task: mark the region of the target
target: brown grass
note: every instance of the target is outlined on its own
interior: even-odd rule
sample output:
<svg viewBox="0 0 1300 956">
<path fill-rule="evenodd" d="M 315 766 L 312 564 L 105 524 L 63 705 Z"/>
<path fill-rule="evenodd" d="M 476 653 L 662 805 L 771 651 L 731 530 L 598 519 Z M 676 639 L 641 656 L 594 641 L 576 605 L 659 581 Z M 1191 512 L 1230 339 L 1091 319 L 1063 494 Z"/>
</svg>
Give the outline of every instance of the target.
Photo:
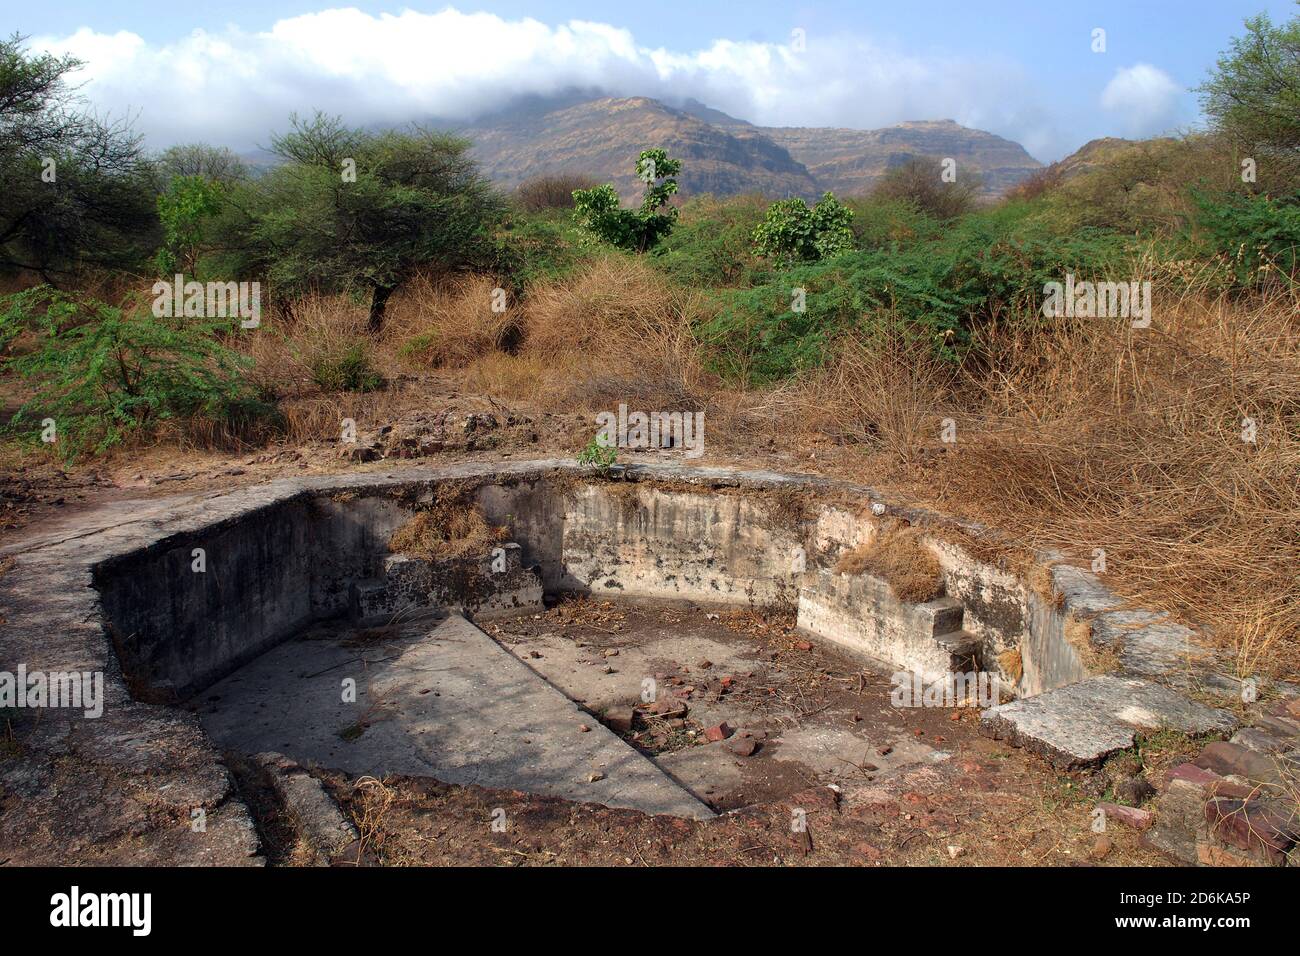
<svg viewBox="0 0 1300 956">
<path fill-rule="evenodd" d="M 855 575 L 867 573 L 886 580 L 899 600 L 918 603 L 928 601 L 939 596 L 943 589 L 938 558 L 922 543 L 915 529 L 900 528 L 882 531 L 872 540 L 844 554 L 835 566 L 836 573 Z"/>
<path fill-rule="evenodd" d="M 529 291 L 523 354 L 557 362 L 560 369 L 573 376 L 563 398 L 603 409 L 619 401 L 640 402 L 644 408 L 663 410 L 694 410 L 707 379 L 700 362 L 698 342 L 692 330 L 692 319 L 703 314 L 704 302 L 698 293 L 676 287 L 645 263 L 614 255 L 598 258 L 568 280 L 540 285 Z"/>
<path fill-rule="evenodd" d="M 893 484 L 918 501 L 1013 532 L 1028 546 L 1057 548 L 1087 560 L 1097 548 L 1106 549 L 1106 585 L 1209 632 L 1213 640 L 1236 655 L 1240 675 L 1300 675 L 1300 603 L 1295 596 L 1295 571 L 1300 562 L 1300 313 L 1294 295 L 1276 294 L 1248 302 L 1194 295 L 1158 300 L 1152 329 L 1133 329 L 1118 321 L 1062 321 L 1047 332 L 989 329 L 978 346 L 987 363 L 966 365 L 952 389 L 936 389 L 935 406 L 956 418 L 958 440 L 941 455 L 908 454 L 907 449 L 922 450 L 936 415 L 922 399 L 935 374 L 922 363 L 901 365 L 885 353 L 879 370 L 834 371 L 802 399 L 810 425 L 804 440 L 861 429 L 875 381 L 903 381 L 893 389 L 920 399 L 897 399 L 906 415 L 872 414 L 876 432 L 841 469 Z M 1242 419 L 1256 420 L 1256 442 L 1242 441 Z"/>
<path fill-rule="evenodd" d="M 428 509 L 417 512 L 409 521 L 394 532 L 387 544 L 391 552 L 432 561 L 481 556 L 493 545 L 507 538 L 507 528 L 490 526 L 480 508 L 455 501 L 439 502 Z"/>
</svg>

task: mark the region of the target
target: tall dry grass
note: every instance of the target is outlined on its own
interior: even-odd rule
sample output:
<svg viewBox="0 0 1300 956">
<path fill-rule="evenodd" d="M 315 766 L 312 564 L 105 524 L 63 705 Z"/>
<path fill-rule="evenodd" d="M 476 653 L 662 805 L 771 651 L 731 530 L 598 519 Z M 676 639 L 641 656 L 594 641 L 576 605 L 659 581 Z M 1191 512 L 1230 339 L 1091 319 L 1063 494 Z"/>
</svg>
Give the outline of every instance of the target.
<svg viewBox="0 0 1300 956">
<path fill-rule="evenodd" d="M 568 280 L 542 284 L 529 290 L 522 354 L 556 361 L 561 372 L 570 377 L 560 399 L 602 409 L 619 401 L 640 402 L 653 409 L 693 409 L 700 405 L 711 382 L 702 365 L 694 325 L 706 307 L 702 294 L 676 286 L 645 263 L 616 256 L 599 257 Z"/>
<path fill-rule="evenodd" d="M 1083 559 L 1104 548 L 1107 582 L 1117 591 L 1206 629 L 1235 654 L 1241 674 L 1300 674 L 1300 409 L 1300 314 L 1294 294 L 1281 291 L 1251 302 L 1189 294 L 1158 302 L 1152 328 L 1137 331 L 1121 320 L 1065 320 L 1046 332 L 1002 328 L 985 331 L 976 351 L 985 361 L 969 364 L 950 383 L 922 360 L 902 364 L 887 350 L 870 356 L 853 347 L 805 398 L 810 427 L 822 432 L 862 430 L 864 417 L 873 424 L 863 450 L 914 497 L 1019 534 L 1029 546 L 1054 546 Z M 954 418 L 957 440 L 941 455 L 908 454 L 936 441 L 935 421 L 945 414 Z"/>
</svg>

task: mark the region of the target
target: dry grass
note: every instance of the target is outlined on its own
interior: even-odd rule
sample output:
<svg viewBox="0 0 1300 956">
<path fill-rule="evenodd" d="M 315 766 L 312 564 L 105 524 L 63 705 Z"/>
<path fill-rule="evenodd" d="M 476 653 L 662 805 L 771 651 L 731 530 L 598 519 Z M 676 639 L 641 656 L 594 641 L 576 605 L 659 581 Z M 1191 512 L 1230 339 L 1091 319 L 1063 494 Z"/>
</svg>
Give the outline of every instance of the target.
<svg viewBox="0 0 1300 956">
<path fill-rule="evenodd" d="M 405 284 L 389 307 L 382 340 L 389 357 L 404 367 L 415 369 L 442 368 L 462 368 L 481 357 L 515 350 L 523 334 L 522 321 L 518 306 L 495 279 L 485 276 L 461 276 L 439 281 L 422 274 Z"/>
<path fill-rule="evenodd" d="M 918 603 L 928 601 L 940 595 L 943 589 L 938 558 L 922 543 L 915 529 L 899 528 L 879 532 L 872 540 L 844 554 L 834 568 L 837 573 L 855 575 L 867 573 L 883 579 L 889 584 L 896 597 L 903 601 Z"/>
<path fill-rule="evenodd" d="M 608 255 L 593 260 L 585 269 L 563 282 L 546 283 L 529 290 L 523 354 L 555 362 L 572 377 L 561 399 L 603 409 L 624 400 L 657 410 L 694 410 L 708 381 L 700 362 L 698 342 L 692 330 L 692 320 L 701 315 L 704 305 L 701 295 L 675 286 L 645 263 Z"/>
<path fill-rule="evenodd" d="M 482 511 L 477 506 L 463 504 L 457 501 L 439 501 L 428 509 L 417 512 L 409 521 L 394 532 L 387 544 L 391 552 L 432 561 L 482 556 L 489 547 L 506 539 L 508 530 L 503 527 L 493 527 L 488 524 Z"/>
<path fill-rule="evenodd" d="M 1117 592 L 1193 625 L 1234 656 L 1241 676 L 1300 676 L 1300 603 L 1294 592 L 1300 556 L 1300 301 L 1283 291 L 1244 301 L 1201 293 L 1161 298 L 1158 285 L 1152 328 L 1135 330 L 1120 320 L 1060 320 L 1050 330 L 1003 327 L 984 331 L 973 360 L 954 375 L 917 356 L 849 341 L 837 365 L 792 386 L 731 398 L 726 410 L 754 434 L 776 435 L 782 448 L 813 448 L 824 469 L 898 490 L 913 500 L 1014 533 L 1026 548 L 1059 548 L 1076 560 L 1091 560 L 1095 549 L 1106 550 L 1105 583 Z M 953 418 L 957 441 L 946 446 L 939 441 L 942 418 Z M 1245 418 L 1255 422 L 1254 442 L 1242 440 Z"/>
</svg>

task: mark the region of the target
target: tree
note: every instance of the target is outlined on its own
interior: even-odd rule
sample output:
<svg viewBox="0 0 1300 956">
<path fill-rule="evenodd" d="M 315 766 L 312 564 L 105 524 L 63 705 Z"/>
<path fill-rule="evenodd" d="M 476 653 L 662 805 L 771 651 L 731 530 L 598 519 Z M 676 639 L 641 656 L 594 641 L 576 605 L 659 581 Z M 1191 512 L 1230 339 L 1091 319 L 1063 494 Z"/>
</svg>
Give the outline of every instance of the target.
<svg viewBox="0 0 1300 956">
<path fill-rule="evenodd" d="M 904 161 L 888 169 L 872 191 L 873 197 L 879 199 L 904 199 L 912 202 L 924 212 L 939 220 L 952 220 L 974 208 L 981 182 L 979 177 L 967 174 L 954 181 L 945 181 L 945 166 L 941 160 L 931 157 L 910 156 Z"/>
<path fill-rule="evenodd" d="M 619 196 L 613 185 L 609 184 L 574 191 L 575 221 L 599 239 L 619 248 L 642 253 L 652 248 L 671 231 L 678 215 L 678 209 L 669 205 L 669 198 L 679 190 L 675 177 L 681 170 L 681 161 L 669 158 L 666 150 L 657 148 L 641 151 L 636 166 L 637 176 L 646 186 L 640 207 L 634 210 L 621 208 Z"/>
<path fill-rule="evenodd" d="M 81 111 L 64 78 L 82 64 L 73 58 L 29 54 L 22 48 L 25 38 L 17 34 L 0 42 L 0 272 L 31 270 L 51 282 L 84 266 L 134 267 L 142 265 L 156 244 L 158 233 L 151 166 L 144 156 L 140 140 L 125 122 L 106 122 Z"/>
<path fill-rule="evenodd" d="M 230 149 L 202 143 L 173 145 L 163 152 L 156 161 L 161 186 L 164 190 L 175 177 L 201 177 L 228 187 L 247 178 L 249 174 L 246 164 Z"/>
<path fill-rule="evenodd" d="M 770 206 L 763 222 L 754 230 L 752 238 L 758 254 L 773 261 L 781 268 L 797 262 L 810 262 L 833 257 L 851 249 L 853 245 L 853 235 L 850 225 L 853 218 L 853 211 L 842 205 L 829 191 L 810 209 L 801 197 L 779 201 Z"/>
<path fill-rule="evenodd" d="M 220 227 L 224 245 L 235 248 L 231 272 L 264 276 L 281 292 L 365 290 L 370 294 L 369 329 L 380 332 L 388 299 L 417 268 L 445 271 L 492 267 L 496 254 L 492 233 L 505 205 L 469 157 L 467 140 L 420 128 L 374 133 L 344 127 L 338 119 L 318 114 L 310 122 L 292 118 L 292 131 L 272 140 L 272 150 L 286 161 L 260 178 L 234 187 Z"/>
<path fill-rule="evenodd" d="M 155 258 L 157 269 L 161 274 L 169 275 L 177 271 L 195 275 L 206 227 L 222 209 L 225 190 L 220 182 L 202 175 L 178 175 L 172 177 L 170 185 L 157 199 L 158 212 L 163 230 L 163 242 Z"/>
<path fill-rule="evenodd" d="M 1300 150 L 1300 15 L 1283 26 L 1274 26 L 1267 13 L 1245 20 L 1246 35 L 1232 40 L 1231 51 L 1218 59 L 1216 71 L 1199 89 L 1205 114 L 1222 130 L 1246 146 L 1287 151 Z"/>
</svg>

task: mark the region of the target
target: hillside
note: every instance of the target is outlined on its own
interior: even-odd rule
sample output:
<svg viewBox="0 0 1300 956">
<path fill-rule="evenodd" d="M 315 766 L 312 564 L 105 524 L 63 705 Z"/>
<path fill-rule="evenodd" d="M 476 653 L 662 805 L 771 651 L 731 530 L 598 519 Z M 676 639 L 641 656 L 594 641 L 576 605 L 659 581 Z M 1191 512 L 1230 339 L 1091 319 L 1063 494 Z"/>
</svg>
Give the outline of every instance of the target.
<svg viewBox="0 0 1300 956">
<path fill-rule="evenodd" d="M 555 109 L 513 111 L 481 121 L 461 131 L 474 141 L 473 153 L 491 179 L 510 189 L 532 176 L 545 173 L 582 172 L 613 183 L 625 198 L 640 193 L 634 174 L 635 157 L 646 146 L 660 146 L 685 162 L 679 181 L 683 194 L 713 193 L 723 195 L 757 191 L 772 195 L 815 195 L 820 185 L 782 148 L 752 128 L 723 129 L 649 98 L 601 98 Z"/>
<path fill-rule="evenodd" d="M 651 98 L 590 97 L 574 93 L 562 98 L 523 100 L 506 110 L 457 129 L 474 142 L 473 154 L 491 178 L 508 189 L 539 173 L 587 173 L 614 184 L 626 199 L 640 192 L 631 169 L 638 151 L 649 146 L 661 146 L 685 161 L 680 181 L 682 195 L 711 192 L 722 196 L 757 191 L 768 195 L 816 197 L 828 189 L 844 196 L 866 192 L 890 166 L 914 154 L 955 158 L 961 171 L 978 171 L 985 180 L 984 194 L 995 197 L 1042 166 L 1019 145 L 993 134 L 964 127 L 950 120 L 910 122 L 879 130 L 758 127 L 691 100 L 677 108 Z"/>
<path fill-rule="evenodd" d="M 964 127 L 951 120 L 905 122 L 891 127 L 874 130 L 758 127 L 763 136 L 788 150 L 791 155 L 806 166 L 821 187 L 845 196 L 865 192 L 892 166 L 913 155 L 955 158 L 959 177 L 969 170 L 982 175 L 984 194 L 996 197 L 1042 166 L 1018 144 L 988 132 Z"/>
</svg>

